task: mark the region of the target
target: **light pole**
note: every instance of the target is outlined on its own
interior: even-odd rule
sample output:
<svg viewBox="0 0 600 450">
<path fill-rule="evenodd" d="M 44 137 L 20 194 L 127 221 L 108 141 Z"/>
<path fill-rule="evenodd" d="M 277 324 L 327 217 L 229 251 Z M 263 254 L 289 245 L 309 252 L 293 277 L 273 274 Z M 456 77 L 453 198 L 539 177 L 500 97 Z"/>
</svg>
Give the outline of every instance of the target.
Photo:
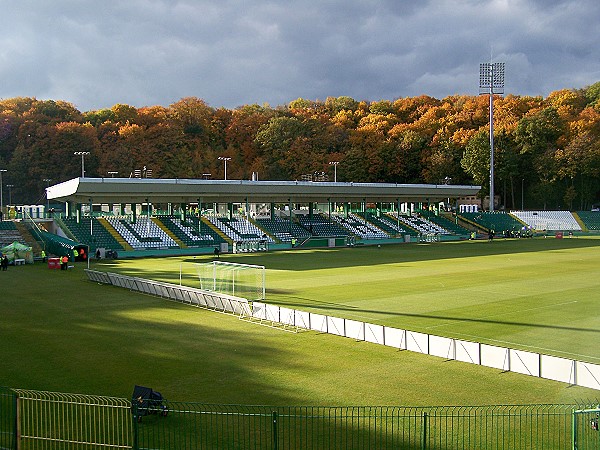
<svg viewBox="0 0 600 450">
<path fill-rule="evenodd" d="M 522 206 L 521 210 L 524 211 L 524 179 L 522 179 L 521 188 L 521 200 Z"/>
<path fill-rule="evenodd" d="M 451 184 L 452 178 L 448 176 L 446 176 L 443 181 L 445 185 L 447 185 Z M 447 199 L 446 208 L 449 212 L 451 210 L 450 205 L 450 200 L 448 196 Z"/>
<path fill-rule="evenodd" d="M 3 172 L 7 172 L 7 169 L 0 169 L 0 212 L 2 216 L 2 221 L 4 217 L 3 214 L 3 194 L 2 189 L 3 185 L 2 178 L 2 174 Z"/>
<path fill-rule="evenodd" d="M 90 155 L 90 152 L 74 152 L 74 155 L 79 156 L 81 156 L 81 164 L 82 170 L 81 177 L 83 178 L 85 177 L 84 158 L 86 155 Z"/>
<path fill-rule="evenodd" d="M 493 112 L 493 93 L 504 94 L 504 73 L 505 63 L 480 63 L 480 94 L 489 93 L 489 112 L 490 134 L 490 208 L 490 212 L 494 212 L 494 147 Z"/>
<path fill-rule="evenodd" d="M 337 182 L 337 166 L 339 165 L 339 161 L 330 161 L 329 164 L 330 165 L 334 166 L 334 182 Z"/>
<path fill-rule="evenodd" d="M 47 201 L 46 210 L 46 217 L 47 217 L 49 209 L 49 202 L 48 193 L 49 185 L 52 180 L 53 179 L 45 178 L 42 180 L 47 183 L 46 196 Z"/>
<path fill-rule="evenodd" d="M 9 189 L 9 201 L 8 205 L 12 205 L 12 188 L 15 186 L 11 184 L 8 184 L 7 186 Z"/>
<path fill-rule="evenodd" d="M 231 161 L 231 157 L 225 157 L 221 156 L 217 158 L 219 159 L 218 160 L 224 161 L 224 180 L 227 180 L 227 161 Z"/>
</svg>

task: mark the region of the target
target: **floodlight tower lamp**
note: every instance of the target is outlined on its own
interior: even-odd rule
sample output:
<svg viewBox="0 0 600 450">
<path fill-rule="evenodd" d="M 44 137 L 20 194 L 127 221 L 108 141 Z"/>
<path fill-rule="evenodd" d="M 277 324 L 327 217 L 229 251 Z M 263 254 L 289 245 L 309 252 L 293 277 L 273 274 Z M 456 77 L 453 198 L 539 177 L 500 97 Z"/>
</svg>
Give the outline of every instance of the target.
<svg viewBox="0 0 600 450">
<path fill-rule="evenodd" d="M 330 161 L 329 164 L 334 166 L 334 182 L 337 182 L 337 166 L 339 165 L 339 161 Z"/>
<path fill-rule="evenodd" d="M 86 155 L 90 155 L 90 152 L 88 151 L 81 151 L 77 152 L 74 152 L 74 155 L 79 156 L 81 156 L 81 165 L 82 169 L 81 178 L 84 178 L 85 176 L 84 158 L 85 158 Z"/>
<path fill-rule="evenodd" d="M 494 189 L 494 137 L 493 114 L 493 98 L 494 94 L 504 94 L 504 79 L 505 63 L 490 63 L 480 63 L 480 94 L 489 93 L 489 110 L 490 138 L 490 194 L 489 192 L 490 203 L 489 211 L 494 212 L 494 200 L 495 196 Z"/>
<path fill-rule="evenodd" d="M 224 161 L 224 180 L 227 180 L 227 162 L 231 160 L 233 158 L 229 157 L 220 156 L 219 155 L 218 160 Z"/>
</svg>

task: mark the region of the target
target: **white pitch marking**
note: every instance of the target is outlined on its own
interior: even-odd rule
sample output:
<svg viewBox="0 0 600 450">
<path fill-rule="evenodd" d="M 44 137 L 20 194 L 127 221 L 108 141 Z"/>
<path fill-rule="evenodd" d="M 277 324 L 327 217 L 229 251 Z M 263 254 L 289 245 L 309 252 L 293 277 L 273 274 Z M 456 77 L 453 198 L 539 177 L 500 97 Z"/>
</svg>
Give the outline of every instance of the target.
<svg viewBox="0 0 600 450">
<path fill-rule="evenodd" d="M 468 322 L 480 320 L 487 320 L 493 318 L 520 313 L 549 308 L 566 305 L 570 304 L 577 303 L 577 301 L 568 301 L 570 302 L 565 302 L 526 309 L 499 314 L 487 316 L 449 322 L 444 323 L 439 325 L 435 325 L 425 328 L 428 329 L 443 327 L 449 325 L 457 324 L 465 322 Z"/>
</svg>

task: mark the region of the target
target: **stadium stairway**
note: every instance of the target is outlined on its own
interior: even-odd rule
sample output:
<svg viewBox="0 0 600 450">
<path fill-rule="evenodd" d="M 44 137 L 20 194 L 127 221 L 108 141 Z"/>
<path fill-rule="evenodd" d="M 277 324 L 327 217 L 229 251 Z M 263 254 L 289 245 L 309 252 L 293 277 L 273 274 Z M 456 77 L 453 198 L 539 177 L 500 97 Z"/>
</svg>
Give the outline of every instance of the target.
<svg viewBox="0 0 600 450">
<path fill-rule="evenodd" d="M 410 224 L 400 220 L 400 226 L 405 229 L 406 229 L 408 233 L 412 236 L 418 236 L 420 233 L 421 235 L 420 231 L 415 228 Z M 391 220 L 393 221 L 397 221 L 398 217 L 391 213 L 388 212 L 384 214 L 387 217 Z"/>
<path fill-rule="evenodd" d="M 20 222 L 14 222 L 16 228 L 20 234 L 22 238 L 28 246 L 32 247 L 32 251 L 34 255 L 39 255 L 42 249 L 39 242 L 35 239 L 29 230 L 27 226 Z"/>
<path fill-rule="evenodd" d="M 150 219 L 174 241 L 175 241 L 180 248 L 188 248 L 186 244 L 180 239 L 165 225 L 158 218 L 154 217 Z"/>
<path fill-rule="evenodd" d="M 133 251 L 133 247 L 124 240 L 123 238 L 105 218 L 101 217 L 97 219 L 100 224 L 109 232 L 122 247 L 126 251 Z"/>
<path fill-rule="evenodd" d="M 233 240 L 228 236 L 219 228 L 214 224 L 207 218 L 206 217 L 202 217 L 201 219 L 202 223 L 206 225 L 207 226 L 226 242 L 230 245 L 233 245 Z"/>
<path fill-rule="evenodd" d="M 261 231 L 263 235 L 265 235 L 269 237 L 273 240 L 273 242 L 279 243 L 283 242 L 276 236 L 272 235 L 270 231 L 265 228 L 261 223 L 254 219 L 250 217 L 249 216 L 246 220 L 252 224 Z"/>
</svg>

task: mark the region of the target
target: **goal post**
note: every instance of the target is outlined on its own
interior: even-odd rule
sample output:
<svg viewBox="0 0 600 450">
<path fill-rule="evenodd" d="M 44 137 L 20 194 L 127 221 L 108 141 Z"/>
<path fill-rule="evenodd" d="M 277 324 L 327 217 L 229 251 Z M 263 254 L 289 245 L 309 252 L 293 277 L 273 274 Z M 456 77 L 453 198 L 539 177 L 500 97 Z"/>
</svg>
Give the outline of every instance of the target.
<svg viewBox="0 0 600 450">
<path fill-rule="evenodd" d="M 265 300 L 265 266 L 219 261 L 213 261 L 208 263 L 201 263 L 197 264 L 197 271 L 201 289 L 230 295 L 247 299 L 249 301 L 260 301 Z"/>
</svg>

